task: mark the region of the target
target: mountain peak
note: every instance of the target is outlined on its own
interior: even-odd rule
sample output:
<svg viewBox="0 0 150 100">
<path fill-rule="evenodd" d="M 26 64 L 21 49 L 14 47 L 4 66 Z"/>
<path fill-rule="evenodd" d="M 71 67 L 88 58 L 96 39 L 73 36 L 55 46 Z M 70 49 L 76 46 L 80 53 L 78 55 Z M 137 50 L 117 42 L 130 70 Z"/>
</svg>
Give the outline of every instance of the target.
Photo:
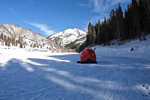
<svg viewBox="0 0 150 100">
<path fill-rule="evenodd" d="M 50 36 L 48 37 L 51 39 L 55 41 L 56 42 L 57 42 L 63 46 L 67 45 L 73 42 L 77 42 L 79 44 L 83 43 L 86 39 L 86 34 L 88 33 L 84 31 L 76 28 L 71 29 L 70 27 L 69 29 L 67 29 L 63 31 Z"/>
<path fill-rule="evenodd" d="M 75 27 L 75 28 L 72 29 L 78 29 L 79 31 L 79 29 Z"/>
</svg>

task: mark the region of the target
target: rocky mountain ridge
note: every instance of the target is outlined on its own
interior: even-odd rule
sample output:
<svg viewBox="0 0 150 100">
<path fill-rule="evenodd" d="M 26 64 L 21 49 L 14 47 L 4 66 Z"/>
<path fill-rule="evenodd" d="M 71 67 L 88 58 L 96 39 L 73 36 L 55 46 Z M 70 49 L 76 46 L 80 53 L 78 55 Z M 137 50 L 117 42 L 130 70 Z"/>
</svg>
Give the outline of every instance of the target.
<svg viewBox="0 0 150 100">
<path fill-rule="evenodd" d="M 36 33 L 29 29 L 26 29 L 22 27 L 16 25 L 10 24 L 4 24 L 0 25 L 0 36 L 2 33 L 4 37 L 5 36 L 11 38 L 15 38 L 13 39 L 18 40 L 20 39 L 25 46 L 26 44 L 26 47 L 30 47 L 34 45 L 37 47 L 45 48 L 50 50 L 53 51 L 65 51 L 65 48 L 59 45 L 59 44 L 52 40 L 46 37 L 41 35 L 41 34 Z"/>
</svg>

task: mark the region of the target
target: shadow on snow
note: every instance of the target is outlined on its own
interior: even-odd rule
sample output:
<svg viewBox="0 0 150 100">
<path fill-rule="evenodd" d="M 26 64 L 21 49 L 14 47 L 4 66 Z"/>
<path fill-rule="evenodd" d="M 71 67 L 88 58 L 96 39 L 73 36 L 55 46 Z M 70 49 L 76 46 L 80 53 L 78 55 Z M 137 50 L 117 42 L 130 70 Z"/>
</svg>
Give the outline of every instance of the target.
<svg viewBox="0 0 150 100">
<path fill-rule="evenodd" d="M 143 91 L 139 89 L 144 84 L 150 84 L 150 66 L 149 68 L 150 62 L 146 59 L 141 59 L 121 57 L 97 57 L 97 64 L 81 64 L 75 63 L 80 59 L 78 54 L 71 54 L 69 55 L 63 55 L 49 56 L 50 59 L 38 59 L 28 58 L 29 62 L 24 62 L 17 59 L 11 59 L 4 67 L 0 67 L 0 99 L 18 100 L 21 99 L 52 99 L 59 100 L 57 99 L 80 100 L 93 100 L 91 99 L 98 100 L 117 100 L 121 98 L 124 100 L 130 100 L 128 99 L 137 100 L 148 100 L 150 97 L 143 97 Z"/>
</svg>

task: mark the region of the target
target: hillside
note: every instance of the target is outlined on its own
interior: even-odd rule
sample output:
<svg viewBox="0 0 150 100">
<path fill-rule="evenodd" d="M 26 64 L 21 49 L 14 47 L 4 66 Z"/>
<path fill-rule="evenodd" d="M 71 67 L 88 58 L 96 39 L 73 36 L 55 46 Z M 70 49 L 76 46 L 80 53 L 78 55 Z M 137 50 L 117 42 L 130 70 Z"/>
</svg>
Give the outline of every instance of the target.
<svg viewBox="0 0 150 100">
<path fill-rule="evenodd" d="M 71 29 L 67 29 L 63 31 L 50 36 L 48 37 L 53 40 L 54 40 L 54 41 L 59 43 L 60 45 L 64 46 L 68 45 L 67 48 L 71 48 L 71 46 L 69 46 L 69 44 L 73 43 L 71 44 L 73 44 L 72 47 L 75 46 L 73 45 L 79 44 L 79 45 L 83 43 L 86 39 L 87 32 L 84 30 L 82 30 L 75 28 Z"/>
<path fill-rule="evenodd" d="M 20 40 L 24 46 L 25 47 L 27 48 L 35 46 L 34 47 L 42 48 L 47 49 L 48 49 L 52 51 L 65 51 L 65 48 L 61 46 L 54 41 L 53 41 L 50 39 L 46 37 L 41 35 L 41 34 L 36 33 L 29 29 L 25 29 L 19 26 L 11 24 L 3 24 L 5 25 L 0 25 L 0 35 L 4 34 L 3 35 L 3 39 L 4 37 L 4 36 L 11 38 L 11 39 Z M 3 42 L 4 45 L 5 40 L 4 42 L 4 38 L 2 42 Z"/>
<path fill-rule="evenodd" d="M 93 47 L 91 47 L 91 49 L 95 49 L 95 52 L 99 55 L 104 56 L 108 55 L 106 56 L 112 56 L 127 57 L 142 58 L 150 58 L 150 35 L 148 35 L 147 38 L 148 39 L 144 41 L 140 41 L 139 39 L 136 40 L 126 41 L 126 43 L 119 46 L 118 46 L 117 42 L 115 45 L 105 46 L 101 45 L 97 45 Z M 133 50 L 130 49 L 134 48 L 133 49 Z"/>
</svg>

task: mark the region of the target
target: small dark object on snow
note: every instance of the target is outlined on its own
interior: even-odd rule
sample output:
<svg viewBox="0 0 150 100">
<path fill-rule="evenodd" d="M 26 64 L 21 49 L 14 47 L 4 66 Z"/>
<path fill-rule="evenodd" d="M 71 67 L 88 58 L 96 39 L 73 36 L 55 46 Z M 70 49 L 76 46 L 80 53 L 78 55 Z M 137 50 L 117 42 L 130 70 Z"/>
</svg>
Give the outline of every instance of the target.
<svg viewBox="0 0 150 100">
<path fill-rule="evenodd" d="M 131 48 L 131 52 L 132 51 L 135 49 Z"/>
<path fill-rule="evenodd" d="M 148 95 L 146 94 L 142 94 L 143 97 L 148 97 Z"/>
<path fill-rule="evenodd" d="M 77 61 L 77 63 L 81 63 L 81 61 Z"/>
</svg>

